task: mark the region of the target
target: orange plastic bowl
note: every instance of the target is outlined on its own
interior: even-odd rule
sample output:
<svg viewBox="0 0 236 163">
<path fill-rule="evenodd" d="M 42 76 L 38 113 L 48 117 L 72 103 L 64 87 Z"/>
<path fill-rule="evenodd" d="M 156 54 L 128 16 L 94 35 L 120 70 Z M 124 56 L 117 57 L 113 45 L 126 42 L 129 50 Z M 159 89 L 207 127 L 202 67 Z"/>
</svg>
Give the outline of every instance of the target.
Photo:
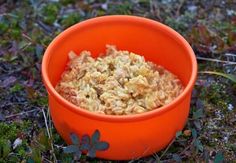
<svg viewBox="0 0 236 163">
<path fill-rule="evenodd" d="M 87 20 L 77 24 L 69 28 L 57 36 L 48 47 L 43 57 L 42 68 L 42 74 L 43 80 L 49 95 L 49 103 L 52 119 L 56 128 L 59 133 L 67 143 L 71 143 L 69 135 L 73 132 L 80 136 L 84 134 L 92 134 L 97 128 L 101 134 L 101 140 L 109 142 L 110 146 L 108 150 L 96 152 L 96 157 L 115 160 L 124 160 L 133 159 L 149 155 L 162 149 L 174 138 L 176 132 L 183 129 L 188 117 L 190 105 L 191 94 L 197 75 L 197 65 L 194 53 L 187 41 L 179 34 L 170 28 L 162 24 L 152 20 L 144 18 L 132 16 L 105 16 Z M 182 94 L 169 104 L 155 110 L 140 114 L 119 116 L 97 114 L 78 107 L 63 99 L 54 89 L 62 74 L 68 61 L 68 52 L 72 50 L 78 54 L 83 50 L 89 50 L 96 58 L 101 52 L 105 52 L 105 44 L 116 45 L 118 49 L 127 50 L 144 56 L 145 59 L 161 65 L 175 74 L 180 78 L 185 87 Z"/>
</svg>

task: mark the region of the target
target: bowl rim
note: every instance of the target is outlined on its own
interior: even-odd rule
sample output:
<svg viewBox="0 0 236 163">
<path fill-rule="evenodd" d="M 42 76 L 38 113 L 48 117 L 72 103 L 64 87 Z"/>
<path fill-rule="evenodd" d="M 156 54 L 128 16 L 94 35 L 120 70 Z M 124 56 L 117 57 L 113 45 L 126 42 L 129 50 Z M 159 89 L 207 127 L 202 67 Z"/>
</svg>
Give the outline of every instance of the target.
<svg viewBox="0 0 236 163">
<path fill-rule="evenodd" d="M 46 50 L 43 56 L 42 63 L 42 78 L 48 92 L 58 102 L 66 108 L 73 112 L 87 117 L 88 118 L 95 119 L 103 121 L 124 122 L 142 120 L 148 119 L 153 117 L 164 113 L 172 109 L 186 98 L 187 95 L 189 94 L 193 87 L 197 77 L 197 63 L 195 55 L 190 45 L 181 35 L 171 28 L 161 23 L 147 18 L 135 16 L 121 15 L 111 15 L 107 16 L 102 16 L 89 19 L 78 23 L 68 28 L 55 37 L 53 41 L 49 45 Z M 186 86 L 181 94 L 170 103 L 157 109 L 152 110 L 144 113 L 129 115 L 110 115 L 100 114 L 83 109 L 71 103 L 62 97 L 55 89 L 51 83 L 48 76 L 47 69 L 51 56 L 52 47 L 54 46 L 70 33 L 76 30 L 81 27 L 88 26 L 94 23 L 98 23 L 110 21 L 125 21 L 138 22 L 150 25 L 150 27 L 154 27 L 160 29 L 174 39 L 178 39 L 178 41 L 182 43 L 184 47 L 188 52 L 192 65 L 192 70 L 190 79 Z"/>
</svg>

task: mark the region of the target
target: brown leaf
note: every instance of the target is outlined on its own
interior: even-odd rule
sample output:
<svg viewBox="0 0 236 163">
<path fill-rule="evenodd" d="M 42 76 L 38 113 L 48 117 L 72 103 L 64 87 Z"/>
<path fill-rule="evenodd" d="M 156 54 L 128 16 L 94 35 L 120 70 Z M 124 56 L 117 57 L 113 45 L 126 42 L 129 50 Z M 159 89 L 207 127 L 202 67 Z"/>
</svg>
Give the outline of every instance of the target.
<svg viewBox="0 0 236 163">
<path fill-rule="evenodd" d="M 26 87 L 26 91 L 28 95 L 28 96 L 30 99 L 34 99 L 38 97 L 38 95 L 36 91 L 31 87 Z"/>
<path fill-rule="evenodd" d="M 208 30 L 206 26 L 202 25 L 200 25 L 199 24 L 198 29 L 200 36 L 199 40 L 200 39 L 201 39 L 203 44 L 207 46 L 210 46 L 212 41 L 212 39 Z"/>
</svg>

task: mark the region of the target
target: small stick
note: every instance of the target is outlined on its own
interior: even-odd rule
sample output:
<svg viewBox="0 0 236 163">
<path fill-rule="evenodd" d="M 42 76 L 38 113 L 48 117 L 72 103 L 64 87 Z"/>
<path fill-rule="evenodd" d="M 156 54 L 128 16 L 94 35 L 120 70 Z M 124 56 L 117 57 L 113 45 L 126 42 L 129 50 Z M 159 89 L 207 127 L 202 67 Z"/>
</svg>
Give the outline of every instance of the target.
<svg viewBox="0 0 236 163">
<path fill-rule="evenodd" d="M 221 60 L 209 58 L 199 57 L 196 58 L 199 60 L 203 60 L 208 61 L 217 62 L 229 64 L 236 64 L 236 62 L 228 61 Z"/>
<path fill-rule="evenodd" d="M 10 13 L 2 13 L 4 14 L 0 14 L 0 16 L 8 16 L 16 18 L 17 18 L 19 17 L 15 15 Z"/>
<path fill-rule="evenodd" d="M 51 146 L 52 151 L 53 155 L 52 153 L 54 160 L 55 163 L 57 162 L 57 159 L 55 154 L 55 150 L 52 142 L 53 140 L 51 128 L 49 130 L 48 123 L 47 119 L 48 116 L 49 120 L 50 121 L 50 117 L 49 108 L 47 112 L 47 116 L 47 117 L 46 118 L 46 115 L 44 109 L 42 109 L 43 114 L 46 128 L 47 129 L 47 133 L 50 140 L 51 139 L 52 140 L 50 144 Z"/>
<path fill-rule="evenodd" d="M 176 13 L 176 17 L 178 17 L 180 14 L 180 10 L 182 7 L 185 1 L 186 0 L 181 0 L 179 5 L 178 6 Z"/>
<path fill-rule="evenodd" d="M 6 116 L 5 117 L 6 119 L 11 118 L 17 116 L 22 115 L 33 112 L 39 110 L 38 108 L 36 109 L 35 109 L 27 111 L 14 114 Z"/>
<path fill-rule="evenodd" d="M 45 157 L 43 157 L 43 161 L 50 163 L 54 163 L 51 161 Z"/>
<path fill-rule="evenodd" d="M 172 140 L 169 144 L 165 150 L 159 158 L 161 161 L 161 159 L 166 153 L 171 146 L 175 141 L 176 139 L 175 138 L 173 139 Z"/>
<path fill-rule="evenodd" d="M 231 56 L 236 57 L 236 54 L 228 53 L 224 54 L 227 56 Z"/>
<path fill-rule="evenodd" d="M 158 8 L 158 4 L 156 3 L 159 3 L 152 0 L 149 1 L 150 7 L 150 12 L 155 16 L 161 21 L 162 21 L 162 19 L 160 15 L 160 9 Z"/>
<path fill-rule="evenodd" d="M 37 41 L 36 43 L 33 39 L 32 41 L 32 37 L 31 39 L 29 36 L 24 33 L 22 33 L 22 37 L 24 37 L 25 38 L 33 44 L 37 44 Z M 47 46 L 43 44 L 42 45 L 45 49 Z"/>
<path fill-rule="evenodd" d="M 48 107 L 48 111 L 49 121 L 49 130 L 52 137 L 52 122 L 50 114 L 50 109 Z"/>
<path fill-rule="evenodd" d="M 191 142 L 179 155 L 183 155 L 194 143 L 194 141 L 197 139 L 194 138 Z"/>
<path fill-rule="evenodd" d="M 44 109 L 41 109 L 43 114 L 45 124 L 47 132 L 49 138 L 51 138 L 51 137 L 48 126 L 47 121 L 46 115 Z"/>
</svg>

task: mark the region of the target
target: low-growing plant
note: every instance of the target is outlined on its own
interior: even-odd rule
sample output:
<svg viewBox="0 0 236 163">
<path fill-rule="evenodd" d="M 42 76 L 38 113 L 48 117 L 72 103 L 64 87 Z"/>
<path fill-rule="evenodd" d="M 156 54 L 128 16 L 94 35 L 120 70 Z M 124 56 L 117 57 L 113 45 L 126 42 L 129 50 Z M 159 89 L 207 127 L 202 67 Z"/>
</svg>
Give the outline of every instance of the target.
<svg viewBox="0 0 236 163">
<path fill-rule="evenodd" d="M 73 133 L 70 134 L 70 139 L 71 137 L 72 144 L 64 148 L 64 152 L 67 153 L 73 153 L 76 158 L 79 159 L 81 158 L 82 152 L 87 152 L 87 156 L 94 158 L 96 155 L 96 151 L 103 151 L 108 149 L 109 147 L 109 143 L 104 141 L 100 141 L 100 134 L 99 130 L 95 130 L 95 131 L 90 138 L 89 135 L 83 135 L 80 140 L 80 137 Z"/>
</svg>

